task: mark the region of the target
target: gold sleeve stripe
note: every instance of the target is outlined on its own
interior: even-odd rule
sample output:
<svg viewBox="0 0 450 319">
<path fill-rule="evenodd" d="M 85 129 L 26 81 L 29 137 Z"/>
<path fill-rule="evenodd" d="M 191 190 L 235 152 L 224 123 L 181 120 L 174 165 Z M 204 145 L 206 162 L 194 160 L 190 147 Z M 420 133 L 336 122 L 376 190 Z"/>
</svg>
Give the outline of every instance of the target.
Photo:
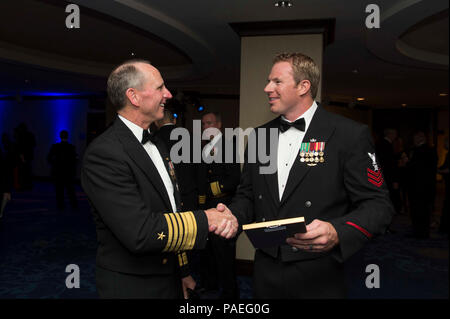
<svg viewBox="0 0 450 319">
<path fill-rule="evenodd" d="M 199 195 L 199 204 L 205 204 L 206 200 L 206 195 Z"/>
<path fill-rule="evenodd" d="M 211 190 L 214 196 L 216 196 L 220 194 L 221 194 L 221 192 L 218 181 L 210 183 Z"/>
<path fill-rule="evenodd" d="M 184 264 L 183 265 L 183 260 L 181 254 L 182 253 L 178 254 L 178 256 L 179 266 L 183 266 Z"/>
<path fill-rule="evenodd" d="M 192 228 L 187 219 L 186 214 L 187 213 L 180 213 L 181 218 L 182 218 L 185 231 L 184 237 L 181 245 L 180 250 L 186 250 L 187 248 L 187 244 L 188 244 L 191 237 Z"/>
<path fill-rule="evenodd" d="M 194 226 L 194 224 L 192 220 L 192 215 L 191 217 L 192 212 L 186 212 L 185 215 L 187 222 L 189 230 L 190 230 L 188 240 L 186 244 L 186 249 L 184 250 L 191 250 L 193 247 L 192 242 L 194 239 L 196 235 L 194 232 L 195 231 Z"/>
<path fill-rule="evenodd" d="M 173 229 L 174 229 L 173 234 L 174 232 L 172 243 L 168 250 L 169 251 L 174 251 L 174 249 L 177 243 L 178 239 L 178 226 L 176 221 L 173 213 L 170 213 L 169 215 L 172 221 Z"/>
<path fill-rule="evenodd" d="M 192 238 L 190 243 L 188 247 L 191 249 L 194 247 L 197 235 L 197 225 L 194 214 L 192 212 L 188 212 L 188 216 L 191 218 L 192 226 L 193 224 Z"/>
<path fill-rule="evenodd" d="M 172 224 L 168 215 L 169 214 L 164 214 L 165 219 L 166 219 L 168 230 L 168 237 L 166 245 L 163 251 L 164 252 L 168 251 L 169 248 L 171 244 L 173 237 L 173 229 Z"/>
<path fill-rule="evenodd" d="M 178 224 L 179 230 L 179 234 L 177 242 L 174 248 L 174 251 L 179 251 L 185 235 L 185 231 L 184 226 L 179 213 L 174 213 L 175 218 Z"/>
<path fill-rule="evenodd" d="M 182 253 L 183 265 L 189 264 L 188 263 L 187 254 L 184 252 Z"/>
</svg>

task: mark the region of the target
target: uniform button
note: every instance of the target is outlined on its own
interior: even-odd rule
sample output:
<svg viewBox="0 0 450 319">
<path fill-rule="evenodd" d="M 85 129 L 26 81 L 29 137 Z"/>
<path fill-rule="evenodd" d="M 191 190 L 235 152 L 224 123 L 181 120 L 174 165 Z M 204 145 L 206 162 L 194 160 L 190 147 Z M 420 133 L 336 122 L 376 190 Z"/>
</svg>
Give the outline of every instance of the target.
<svg viewBox="0 0 450 319">
<path fill-rule="evenodd" d="M 184 204 L 185 203 L 181 202 L 181 206 L 184 206 Z"/>
<path fill-rule="evenodd" d="M 297 252 L 298 250 L 298 248 L 296 247 L 292 247 L 292 252 Z"/>
<path fill-rule="evenodd" d="M 162 264 L 166 264 L 168 260 L 165 258 L 162 260 Z"/>
<path fill-rule="evenodd" d="M 311 201 L 306 201 L 305 204 L 306 207 L 311 207 L 312 204 Z"/>
<path fill-rule="evenodd" d="M 262 195 L 260 194 L 258 197 L 258 199 L 262 199 Z"/>
<path fill-rule="evenodd" d="M 262 222 L 265 222 L 265 218 L 262 218 Z"/>
</svg>

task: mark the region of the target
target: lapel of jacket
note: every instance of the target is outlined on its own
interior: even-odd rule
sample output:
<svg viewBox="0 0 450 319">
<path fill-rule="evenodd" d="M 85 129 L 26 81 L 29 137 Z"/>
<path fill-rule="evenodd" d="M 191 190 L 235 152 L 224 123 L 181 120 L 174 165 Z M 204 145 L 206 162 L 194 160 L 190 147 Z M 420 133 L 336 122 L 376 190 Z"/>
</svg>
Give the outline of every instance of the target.
<svg viewBox="0 0 450 319">
<path fill-rule="evenodd" d="M 335 128 L 333 124 L 330 123 L 328 114 L 318 102 L 318 106 L 309 126 L 308 130 L 305 135 L 302 142 L 307 144 L 311 139 L 315 139 L 318 142 L 326 142 L 333 132 Z M 286 201 L 295 189 L 299 185 L 311 168 L 304 162 L 300 162 L 299 151 L 290 171 L 285 190 L 281 200 L 281 206 Z M 326 143 L 325 145 L 325 152 L 326 150 Z"/>
<path fill-rule="evenodd" d="M 280 204 L 279 196 L 278 179 L 278 173 L 277 168 L 274 174 L 263 174 L 265 180 L 268 188 L 273 200 L 277 208 Z M 280 115 L 266 126 L 266 154 L 269 154 L 270 148 L 270 128 L 278 128 L 278 126 Z M 271 165 L 274 165 L 277 167 L 277 158 L 278 146 L 275 150 L 275 163 Z M 258 168 L 259 169 L 260 165 Z"/>
<path fill-rule="evenodd" d="M 179 190 L 179 186 L 177 181 L 177 177 L 175 172 L 175 168 L 172 163 L 170 157 L 170 150 L 168 149 L 169 145 L 166 145 L 164 141 L 157 136 L 155 138 L 155 144 L 159 151 L 168 174 L 171 180 L 174 191 L 174 197 L 177 211 L 180 211 L 181 207 L 181 195 Z M 170 131 L 169 134 L 170 137 Z"/>
<path fill-rule="evenodd" d="M 117 117 L 114 126 L 117 135 L 125 150 L 136 164 L 144 173 L 157 191 L 159 193 L 168 210 L 172 211 L 169 197 L 164 184 L 156 167 L 146 151 L 126 125 Z"/>
</svg>

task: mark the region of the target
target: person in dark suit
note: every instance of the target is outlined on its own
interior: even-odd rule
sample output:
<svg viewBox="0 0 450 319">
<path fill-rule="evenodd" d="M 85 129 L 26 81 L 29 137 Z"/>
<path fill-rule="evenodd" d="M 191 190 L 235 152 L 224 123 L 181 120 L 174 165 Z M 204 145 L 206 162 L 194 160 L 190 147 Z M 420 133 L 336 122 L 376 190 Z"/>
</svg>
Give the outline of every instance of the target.
<svg viewBox="0 0 450 319">
<path fill-rule="evenodd" d="M 174 163 L 176 174 L 181 196 L 181 205 L 184 210 L 194 210 L 198 209 L 198 190 L 195 182 L 196 176 L 195 166 L 190 155 L 190 161 L 185 163 L 185 162 Z M 181 140 L 179 139 L 170 140 L 170 135 L 176 127 L 176 119 L 170 110 L 165 109 L 163 119 L 155 122 L 156 126 L 158 129 L 155 134 L 158 138 L 164 142 L 169 153 L 173 146 Z M 192 155 L 192 150 L 189 154 Z"/>
<path fill-rule="evenodd" d="M 448 234 L 449 230 L 449 220 L 448 222 L 449 206 L 450 189 L 449 180 L 449 142 L 448 137 L 445 141 L 445 148 L 447 152 L 444 163 L 439 167 L 438 172 L 443 177 L 445 190 L 444 191 L 444 199 L 443 206 L 440 219 L 439 232 Z"/>
<path fill-rule="evenodd" d="M 7 202 L 11 200 L 12 178 L 12 170 L 7 161 L 6 156 L 5 157 L 1 148 L 0 149 L 0 220 L 3 216 L 4 212 L 4 206 Z"/>
<path fill-rule="evenodd" d="M 16 141 L 16 145 L 19 156 L 20 161 L 18 166 L 19 190 L 28 191 L 33 189 L 33 185 L 32 162 L 34 158 L 34 149 L 36 146 L 36 141 L 35 137 L 33 133 L 29 131 L 26 124 L 22 122 L 14 129 L 14 136 Z"/>
<path fill-rule="evenodd" d="M 203 207 L 215 207 L 220 203 L 229 204 L 234 195 L 240 179 L 240 164 L 235 160 L 235 156 L 230 156 L 234 160 L 227 163 L 226 156 L 227 151 L 225 144 L 227 141 L 221 131 L 222 125 L 220 113 L 214 112 L 212 113 L 207 113 L 202 116 L 202 124 L 203 134 L 210 137 L 209 142 L 203 147 L 202 154 L 203 161 L 197 166 L 197 180 L 199 192 L 199 204 Z M 210 234 L 208 243 L 205 250 L 201 252 L 201 274 L 202 286 L 207 290 L 221 288 L 220 299 L 235 299 L 239 298 L 239 291 L 235 271 L 236 239 L 224 239 L 214 234 Z M 232 144 L 232 151 L 236 151 L 236 141 L 230 140 Z"/>
<path fill-rule="evenodd" d="M 390 197 L 395 209 L 396 213 L 399 213 L 401 209 L 400 187 L 399 182 L 400 177 L 398 163 L 398 154 L 395 152 L 393 143 L 396 141 L 398 135 L 396 130 L 392 128 L 385 128 L 384 131 L 384 138 L 377 143 L 376 148 L 376 154 L 383 172 L 384 179 L 389 191 Z"/>
<path fill-rule="evenodd" d="M 437 156 L 436 150 L 428 145 L 426 136 L 424 132 L 420 130 L 414 133 L 413 140 L 414 145 L 410 152 L 406 165 L 408 184 L 408 196 L 410 204 L 410 213 L 412 224 L 413 232 L 412 236 L 416 238 L 423 239 L 429 238 L 430 232 L 431 213 L 432 213 L 436 190 Z"/>
<path fill-rule="evenodd" d="M 367 126 L 328 112 L 314 100 L 318 91 L 320 73 L 318 67 L 311 58 L 299 53 L 284 53 L 276 56 L 264 90 L 268 97 L 271 112 L 280 116 L 255 130 L 256 148 L 265 143 L 270 146 L 270 140 L 261 141 L 263 130 L 269 136 L 270 129 L 279 131 L 276 160 L 277 171 L 271 174 L 261 169 L 268 165 L 257 159 L 251 162 L 248 152 L 237 192 L 228 208 L 238 219 L 239 225 L 302 216 L 306 219 L 306 233 L 299 233 L 286 240 L 286 245 L 257 249 L 254 261 L 253 284 L 254 298 L 342 298 L 346 296 L 343 263 L 373 237 L 384 233 L 392 218 L 393 210 L 389 195 L 377 162 L 370 132 Z"/>
<path fill-rule="evenodd" d="M 91 204 L 96 224 L 98 241 L 96 277 L 98 291 L 101 298 L 179 298 L 188 296 L 187 290 L 195 288 L 195 282 L 189 274 L 188 263 L 185 251 L 204 248 L 209 231 L 214 231 L 225 238 L 233 236 L 237 229 L 236 219 L 231 214 L 213 209 L 181 212 L 178 187 L 175 177 L 174 169 L 163 143 L 148 130 L 152 122 L 162 119 L 165 102 L 172 97 L 166 87 L 159 71 L 146 60 L 132 60 L 123 63 L 112 71 L 108 79 L 107 90 L 110 101 L 116 107 L 118 116 L 109 128 L 92 142 L 86 150 L 82 166 L 81 182 Z"/>
<path fill-rule="evenodd" d="M 61 142 L 59 143 L 53 144 L 47 157 L 48 162 L 51 166 L 51 174 L 55 187 L 57 207 L 60 211 L 64 209 L 64 192 L 66 189 L 72 208 L 78 208 L 75 190 L 75 182 L 77 162 L 78 157 L 74 146 L 68 142 L 69 133 L 63 129 L 60 133 Z"/>
</svg>

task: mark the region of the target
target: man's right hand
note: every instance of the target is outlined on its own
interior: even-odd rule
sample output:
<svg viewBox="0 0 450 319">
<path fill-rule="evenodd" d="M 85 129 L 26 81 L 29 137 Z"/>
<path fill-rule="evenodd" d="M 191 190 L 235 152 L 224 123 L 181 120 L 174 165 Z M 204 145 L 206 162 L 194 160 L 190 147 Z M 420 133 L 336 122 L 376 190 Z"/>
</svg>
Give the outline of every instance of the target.
<svg viewBox="0 0 450 319">
<path fill-rule="evenodd" d="M 227 207 L 223 203 L 219 203 L 216 208 L 211 208 L 205 211 L 206 215 L 208 219 L 209 231 L 227 239 L 234 237 L 236 235 L 238 228 L 238 223 L 236 218 Z"/>
</svg>

